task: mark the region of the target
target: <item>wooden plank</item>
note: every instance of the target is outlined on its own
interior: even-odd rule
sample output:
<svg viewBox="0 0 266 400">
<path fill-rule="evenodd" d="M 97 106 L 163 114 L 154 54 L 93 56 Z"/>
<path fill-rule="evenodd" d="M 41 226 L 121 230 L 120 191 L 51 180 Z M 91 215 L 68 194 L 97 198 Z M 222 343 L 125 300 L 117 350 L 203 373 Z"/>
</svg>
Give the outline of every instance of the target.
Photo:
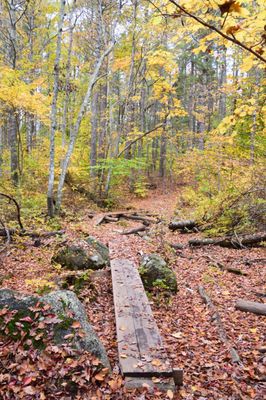
<svg viewBox="0 0 266 400">
<path fill-rule="evenodd" d="M 133 263 L 128 260 L 112 260 L 111 264 L 117 332 L 119 358 L 123 376 L 140 377 L 173 377 L 173 371 L 164 349 L 157 325 L 153 317 L 151 308 L 138 272 Z"/>
<path fill-rule="evenodd" d="M 151 378 L 133 377 L 125 377 L 125 387 L 128 389 L 132 389 L 132 390 L 143 387 L 147 387 L 147 385 L 152 389 L 156 388 L 164 391 L 171 390 L 174 392 L 176 388 L 175 383 L 173 378 L 164 378 L 152 380 Z"/>
</svg>

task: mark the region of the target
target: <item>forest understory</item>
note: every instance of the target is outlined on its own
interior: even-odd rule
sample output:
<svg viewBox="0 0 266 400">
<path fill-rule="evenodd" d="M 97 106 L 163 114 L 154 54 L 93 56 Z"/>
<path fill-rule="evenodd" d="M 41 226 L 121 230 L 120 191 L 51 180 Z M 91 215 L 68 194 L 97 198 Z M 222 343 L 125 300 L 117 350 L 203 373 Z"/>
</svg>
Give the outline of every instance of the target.
<svg viewBox="0 0 266 400">
<path fill-rule="evenodd" d="M 182 234 L 168 230 L 168 223 L 173 218 L 177 196 L 172 190 L 151 190 L 147 198 L 128 201 L 124 205 L 124 209 L 159 214 L 162 222 L 153 226 L 142 237 L 138 235 L 120 235 L 123 231 L 140 225 L 135 221 L 120 221 L 95 226 L 94 220 L 88 216 L 93 212 L 100 215 L 102 210 L 84 204 L 66 213 L 60 228 L 65 230 L 64 236 L 60 237 L 43 238 L 39 241 L 26 237 L 16 237 L 1 255 L 1 286 L 27 293 L 36 293 L 41 287 L 36 284 L 55 285 L 61 272 L 52 265 L 51 259 L 57 245 L 66 239 L 92 235 L 109 246 L 111 258 L 128 258 L 138 265 L 143 254 L 156 252 L 165 258 L 176 274 L 179 292 L 169 298 L 164 298 L 158 291 L 151 299 L 152 309 L 165 345 L 167 353 L 173 366 L 184 370 L 184 384 L 175 393 L 171 391 L 163 392 L 158 389 L 152 392 L 147 387 L 132 392 L 125 389 L 119 370 L 111 274 L 109 269 L 104 270 L 94 277 L 93 286 L 85 286 L 80 292 L 78 296 L 86 307 L 88 318 L 106 348 L 112 367 L 112 375 L 89 383 L 83 395 L 60 397 L 60 394 L 50 398 L 71 399 L 153 399 L 246 400 L 250 399 L 263 400 L 266 390 L 265 317 L 235 310 L 235 303 L 239 298 L 259 302 L 265 302 L 265 254 L 263 248 L 228 249 L 217 246 L 206 246 L 199 248 L 192 248 L 187 245 L 189 239 L 202 237 L 202 233 L 192 233 Z M 205 289 L 220 316 L 227 338 L 226 343 L 221 340 L 218 326 L 214 318 L 214 312 L 204 302 L 198 291 L 200 285 Z M 226 270 L 221 271 L 214 262 L 241 270 L 244 275 L 237 275 Z M 233 363 L 230 351 L 233 347 L 241 359 Z M 173 250 L 168 243 L 185 245 L 182 249 Z M 1 363 L 4 356 L 3 348 L 7 343 L 0 342 Z M 24 394 L 21 398 L 30 399 L 37 398 L 33 390 L 32 395 Z M 2 382 L 1 387 L 2 398 L 10 399 L 4 395 L 5 389 Z"/>
</svg>

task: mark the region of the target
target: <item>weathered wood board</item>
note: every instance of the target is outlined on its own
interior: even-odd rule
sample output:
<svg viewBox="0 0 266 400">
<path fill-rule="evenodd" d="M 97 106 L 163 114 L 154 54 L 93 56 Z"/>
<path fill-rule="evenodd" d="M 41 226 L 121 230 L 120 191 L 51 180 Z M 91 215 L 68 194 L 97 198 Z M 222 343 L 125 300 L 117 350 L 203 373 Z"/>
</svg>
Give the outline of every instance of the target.
<svg viewBox="0 0 266 400">
<path fill-rule="evenodd" d="M 139 382 L 133 377 L 138 378 L 140 383 L 142 379 L 152 377 L 169 378 L 173 378 L 174 374 L 172 368 L 165 352 L 158 328 L 153 316 L 152 311 L 137 269 L 131 261 L 124 259 L 111 260 L 112 279 L 116 320 L 116 325 L 120 365 L 123 374 L 129 382 Z M 171 380 L 172 385 L 174 380 Z"/>
</svg>

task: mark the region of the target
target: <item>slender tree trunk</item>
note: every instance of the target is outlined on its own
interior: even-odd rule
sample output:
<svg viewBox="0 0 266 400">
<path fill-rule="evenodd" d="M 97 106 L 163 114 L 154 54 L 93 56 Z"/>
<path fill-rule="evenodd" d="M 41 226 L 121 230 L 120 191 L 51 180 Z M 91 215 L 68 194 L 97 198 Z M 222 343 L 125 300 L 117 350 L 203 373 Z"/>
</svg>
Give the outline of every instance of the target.
<svg viewBox="0 0 266 400">
<path fill-rule="evenodd" d="M 97 151 L 98 133 L 99 103 L 98 105 L 99 99 L 98 87 L 95 85 L 92 92 L 91 111 L 91 131 L 90 152 L 90 176 L 94 179 L 97 175 L 97 173 L 95 168 L 97 164 Z"/>
<path fill-rule="evenodd" d="M 104 60 L 112 50 L 115 44 L 113 41 L 105 51 L 98 60 L 94 70 L 89 81 L 87 91 L 80 108 L 76 122 L 70 134 L 70 139 L 68 147 L 67 152 L 64 159 L 62 164 L 57 193 L 57 197 L 56 208 L 58 212 L 61 206 L 63 190 L 65 179 L 66 174 L 73 151 L 80 127 L 81 122 L 88 107 L 89 102 L 91 97 L 93 87 L 98 77 L 99 72 Z"/>
<path fill-rule="evenodd" d="M 47 201 L 48 216 L 54 217 L 54 203 L 53 192 L 54 188 L 55 168 L 55 137 L 57 126 L 57 104 L 59 88 L 59 70 L 61 54 L 62 38 L 62 34 L 65 12 L 65 6 L 66 2 L 65 0 L 61 0 L 59 20 L 58 27 L 57 44 L 56 49 L 56 55 L 54 67 L 54 78 L 53 97 L 51 111 L 51 117 L 50 140 L 50 153 L 49 176 L 48 182 Z"/>
<path fill-rule="evenodd" d="M 62 128 L 62 144 L 63 148 L 66 144 L 67 128 L 67 116 L 69 104 L 70 96 L 69 88 L 70 84 L 71 70 L 71 61 L 73 45 L 73 35 L 75 27 L 75 23 L 73 23 L 73 18 L 76 5 L 76 0 L 73 0 L 71 11 L 69 18 L 70 22 L 69 39 L 69 43 L 67 57 L 66 71 L 65 86 L 64 90 L 65 88 L 63 107 Z"/>
</svg>

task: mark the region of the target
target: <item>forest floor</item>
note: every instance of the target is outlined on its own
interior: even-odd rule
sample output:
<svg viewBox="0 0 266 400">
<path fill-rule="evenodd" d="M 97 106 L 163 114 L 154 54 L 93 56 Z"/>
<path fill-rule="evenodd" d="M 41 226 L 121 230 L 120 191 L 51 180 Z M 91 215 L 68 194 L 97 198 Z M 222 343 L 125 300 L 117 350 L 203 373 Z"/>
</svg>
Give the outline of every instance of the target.
<svg viewBox="0 0 266 400">
<path fill-rule="evenodd" d="M 87 399 L 181 399 L 262 400 L 266 392 L 266 354 L 261 351 L 265 348 L 266 317 L 235 311 L 235 300 L 242 298 L 247 300 L 260 301 L 266 300 L 258 297 L 256 293 L 265 293 L 265 272 L 262 262 L 253 260 L 261 259 L 263 250 L 258 248 L 237 250 L 222 248 L 218 246 L 206 246 L 202 248 L 185 248 L 181 250 L 172 250 L 167 242 L 185 244 L 192 238 L 202 234 L 182 234 L 170 231 L 167 226 L 174 213 L 176 202 L 176 192 L 163 193 L 156 189 L 150 192 L 148 198 L 132 200 L 125 205 L 136 211 L 144 210 L 162 215 L 162 223 L 152 226 L 148 236 L 142 237 L 135 235 L 121 235 L 121 231 L 140 224 L 130 221 L 124 221 L 94 226 L 88 215 L 89 210 L 82 207 L 73 214 L 67 215 L 62 223 L 68 238 L 79 237 L 89 234 L 110 245 L 112 258 L 127 258 L 139 265 L 142 254 L 156 252 L 164 256 L 176 273 L 179 291 L 167 301 L 160 296 L 155 296 L 152 302 L 152 308 L 168 354 L 173 366 L 184 370 L 184 384 L 174 395 L 171 391 L 166 394 L 158 390 L 151 394 L 146 387 L 141 392 L 127 393 L 123 386 L 123 381 L 119 373 L 111 276 L 109 271 L 95 279 L 94 295 L 84 289 L 79 296 L 86 306 L 89 320 L 105 346 L 113 368 L 113 375 L 95 389 L 94 394 L 88 395 Z M 1 286 L 29 293 L 36 292 L 40 280 L 53 282 L 60 272 L 51 265 L 51 257 L 62 238 L 51 238 L 43 240 L 37 248 L 31 239 L 20 238 L 1 257 Z M 229 342 L 225 344 L 220 339 L 216 323 L 213 319 L 213 313 L 204 303 L 198 292 L 198 285 L 203 286 L 220 314 Z M 237 275 L 215 268 L 206 255 L 228 266 L 239 268 L 248 275 Z M 240 357 L 241 363 L 233 363 L 230 354 L 230 347 L 235 347 Z"/>
</svg>

